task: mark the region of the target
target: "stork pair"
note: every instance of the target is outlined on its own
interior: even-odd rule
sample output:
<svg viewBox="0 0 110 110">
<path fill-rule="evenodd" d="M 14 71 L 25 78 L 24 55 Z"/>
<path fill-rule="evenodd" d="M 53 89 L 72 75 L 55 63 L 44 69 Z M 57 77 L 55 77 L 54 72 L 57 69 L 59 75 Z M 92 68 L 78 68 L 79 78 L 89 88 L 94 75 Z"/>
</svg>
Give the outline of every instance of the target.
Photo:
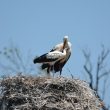
<svg viewBox="0 0 110 110">
<path fill-rule="evenodd" d="M 71 55 L 71 44 L 68 40 L 68 36 L 65 36 L 63 39 L 63 43 L 58 44 L 49 52 L 44 54 L 39 57 L 37 57 L 32 61 L 35 63 L 39 63 L 43 64 L 41 66 L 42 71 L 43 69 L 47 69 L 47 73 L 50 77 L 50 72 L 55 72 L 55 73 L 59 71 L 60 71 L 60 76 L 62 72 L 62 69 L 70 57 Z"/>
</svg>

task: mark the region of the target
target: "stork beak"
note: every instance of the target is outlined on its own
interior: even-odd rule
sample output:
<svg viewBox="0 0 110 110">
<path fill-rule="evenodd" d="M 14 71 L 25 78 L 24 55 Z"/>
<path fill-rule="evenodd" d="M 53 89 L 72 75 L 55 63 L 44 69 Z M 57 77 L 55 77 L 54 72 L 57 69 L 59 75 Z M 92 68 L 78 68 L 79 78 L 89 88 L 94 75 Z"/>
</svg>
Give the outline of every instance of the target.
<svg viewBox="0 0 110 110">
<path fill-rule="evenodd" d="M 67 40 L 65 40 L 63 46 L 63 51 L 66 45 Z"/>
<path fill-rule="evenodd" d="M 68 36 L 65 36 L 63 40 L 64 40 L 63 49 L 64 49 L 68 41 Z"/>
</svg>

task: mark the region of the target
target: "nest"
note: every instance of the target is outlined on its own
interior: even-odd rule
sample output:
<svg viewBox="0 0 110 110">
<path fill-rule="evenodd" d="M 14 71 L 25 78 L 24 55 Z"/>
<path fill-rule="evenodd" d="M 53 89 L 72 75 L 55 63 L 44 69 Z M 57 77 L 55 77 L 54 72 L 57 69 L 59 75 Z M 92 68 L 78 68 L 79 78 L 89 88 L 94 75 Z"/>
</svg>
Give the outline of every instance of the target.
<svg viewBox="0 0 110 110">
<path fill-rule="evenodd" d="M 63 78 L 63 77 L 58 78 L 54 78 L 38 77 L 37 78 L 26 76 L 16 76 L 14 77 L 6 78 L 1 80 L 0 85 L 0 110 L 97 110 L 101 109 L 99 107 L 100 103 L 98 99 L 95 95 L 93 90 L 91 90 L 87 83 L 83 81 L 76 79 Z"/>
</svg>

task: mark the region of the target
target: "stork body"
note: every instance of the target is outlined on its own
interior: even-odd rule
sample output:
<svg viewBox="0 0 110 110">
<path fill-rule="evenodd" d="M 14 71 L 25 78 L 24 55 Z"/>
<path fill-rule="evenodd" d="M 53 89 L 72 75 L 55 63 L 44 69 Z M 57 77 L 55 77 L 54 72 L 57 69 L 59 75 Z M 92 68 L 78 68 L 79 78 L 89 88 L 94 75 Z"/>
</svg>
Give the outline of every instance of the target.
<svg viewBox="0 0 110 110">
<path fill-rule="evenodd" d="M 64 59 L 66 55 L 66 51 L 67 49 L 66 48 L 61 52 L 57 50 L 44 54 L 39 57 L 38 57 L 34 59 L 34 63 L 43 63 L 43 65 L 45 65 L 47 69 L 47 73 L 50 74 L 50 72 L 52 69 L 53 67 L 54 69 L 54 64 L 58 61 Z"/>
<path fill-rule="evenodd" d="M 34 63 L 42 63 L 41 67 L 42 71 L 43 69 L 47 69 L 47 73 L 51 74 L 50 73 L 50 71 L 54 71 L 55 73 L 59 71 L 60 71 L 60 75 L 61 75 L 62 69 L 70 57 L 71 55 L 71 44 L 72 43 L 68 42 L 68 38 L 66 37 L 64 37 L 63 43 L 57 44 L 50 52 L 40 56 L 41 57 L 38 57 L 34 59 Z"/>
</svg>

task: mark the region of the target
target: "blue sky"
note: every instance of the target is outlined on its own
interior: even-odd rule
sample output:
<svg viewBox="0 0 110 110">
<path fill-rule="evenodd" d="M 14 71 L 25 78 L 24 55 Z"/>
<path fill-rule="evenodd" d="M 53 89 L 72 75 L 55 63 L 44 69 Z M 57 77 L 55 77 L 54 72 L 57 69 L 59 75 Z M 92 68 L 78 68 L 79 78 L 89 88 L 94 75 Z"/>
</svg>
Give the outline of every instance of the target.
<svg viewBox="0 0 110 110">
<path fill-rule="evenodd" d="M 83 74 L 84 70 L 83 71 L 84 58 L 82 53 L 82 49 L 86 48 L 90 49 L 92 54 L 93 62 L 97 59 L 97 56 L 101 49 L 101 44 L 104 44 L 106 48 L 110 48 L 110 0 L 0 0 L 0 49 L 1 49 L 5 46 L 9 45 L 11 41 L 12 42 L 16 45 L 22 50 L 23 54 L 29 54 L 28 51 L 31 50 L 32 57 L 32 61 L 36 55 L 40 55 L 48 51 L 55 45 L 58 43 L 62 42 L 64 36 L 67 35 L 69 36 L 69 39 L 72 44 L 72 55 L 70 59 L 64 68 L 63 75 L 65 75 L 69 76 L 70 74 L 67 69 L 68 68 L 75 77 L 79 78 L 84 79 L 85 75 Z"/>
<path fill-rule="evenodd" d="M 25 55 L 28 50 L 31 50 L 33 57 L 36 55 L 40 55 L 48 51 L 55 45 L 60 42 L 62 42 L 63 37 L 68 34 L 69 38 L 69 39 L 72 44 L 72 54 L 71 58 L 64 68 L 64 72 L 66 72 L 68 67 L 72 73 L 76 76 L 78 77 L 82 77 L 80 73 L 83 71 L 82 64 L 83 66 L 84 60 L 82 52 L 82 49 L 87 48 L 91 50 L 94 58 L 95 58 L 101 48 L 100 47 L 101 44 L 104 44 L 106 48 L 110 47 L 110 14 L 110 1 L 108 0 L 75 0 L 53 0 L 55 1 L 49 0 L 31 0 L 33 1 L 27 0 L 1 0 L 0 3 L 0 49 L 6 45 L 8 45 L 13 40 L 14 44 L 18 45 Z"/>
<path fill-rule="evenodd" d="M 21 48 L 25 55 L 25 53 L 29 50 L 31 50 L 33 57 L 36 55 L 40 55 L 48 51 L 55 45 L 60 42 L 62 42 L 63 37 L 68 34 L 69 38 L 69 39 L 72 44 L 72 55 L 70 60 L 66 65 L 64 69 L 66 71 L 68 67 L 72 73 L 76 76 L 80 77 L 82 75 L 78 74 L 83 70 L 82 66 L 84 62 L 83 54 L 82 53 L 82 49 L 87 48 L 89 48 L 92 52 L 94 54 L 98 53 L 100 49 L 100 45 L 103 44 L 108 48 L 110 47 L 109 38 L 110 40 L 110 1 L 108 0 L 105 1 L 101 0 L 90 0 L 92 1 L 86 0 L 54 0 L 55 1 L 49 0 L 31 0 L 33 1 L 27 0 L 1 0 L 0 3 L 0 48 L 5 47 L 3 46 L 7 45 L 12 41 Z"/>
</svg>

